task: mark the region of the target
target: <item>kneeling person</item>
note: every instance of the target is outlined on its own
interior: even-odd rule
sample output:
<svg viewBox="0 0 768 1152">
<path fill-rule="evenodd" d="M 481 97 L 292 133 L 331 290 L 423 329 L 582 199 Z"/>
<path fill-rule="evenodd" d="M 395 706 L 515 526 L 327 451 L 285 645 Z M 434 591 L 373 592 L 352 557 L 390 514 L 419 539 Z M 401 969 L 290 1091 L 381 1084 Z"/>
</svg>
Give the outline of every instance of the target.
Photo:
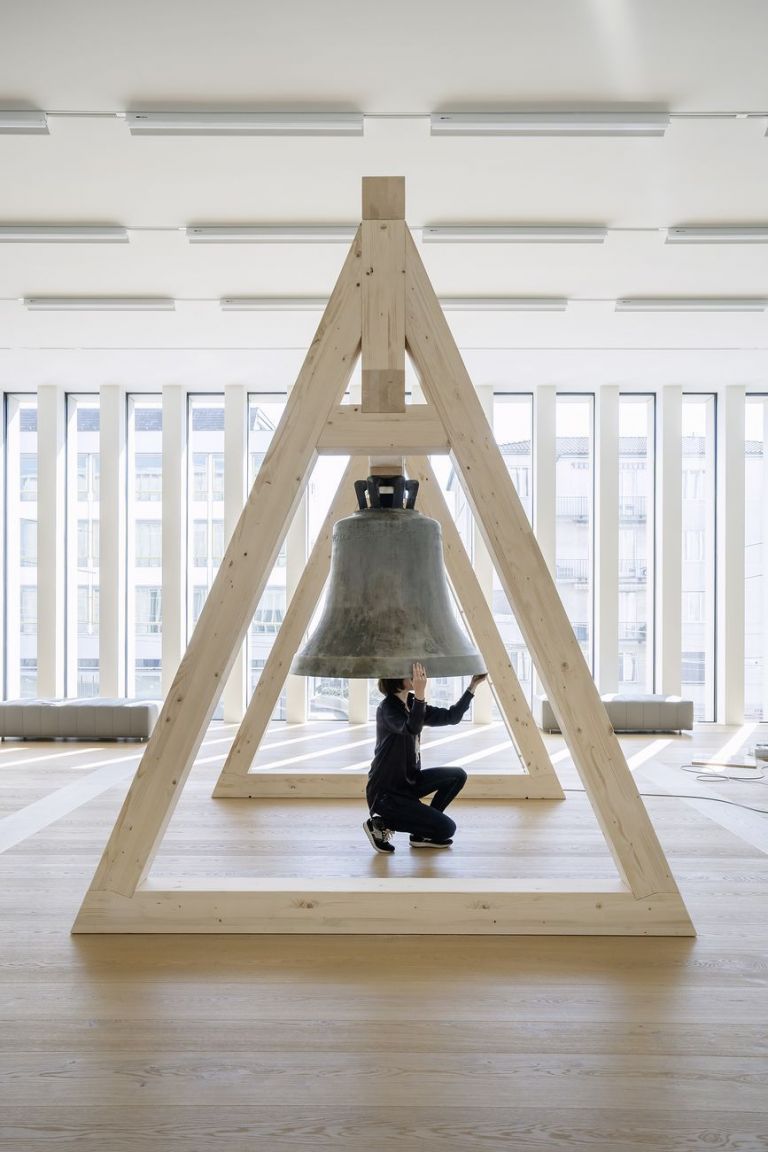
<svg viewBox="0 0 768 1152">
<path fill-rule="evenodd" d="M 420 734 L 424 726 L 444 726 L 458 724 L 469 709 L 476 687 L 487 678 L 485 674 L 473 676 L 469 687 L 455 704 L 448 708 L 433 707 L 426 703 L 427 676 L 423 664 L 414 663 L 412 678 L 379 680 L 379 690 L 386 696 L 377 710 L 377 740 L 365 794 L 371 815 L 364 823 L 364 830 L 376 852 L 389 853 L 395 850 L 390 842 L 393 831 L 409 832 L 411 847 L 440 848 L 450 846 L 457 825 L 444 811 L 462 789 L 468 775 L 459 767 L 421 769 Z M 430 805 L 422 803 L 422 798 L 435 793 Z"/>
</svg>

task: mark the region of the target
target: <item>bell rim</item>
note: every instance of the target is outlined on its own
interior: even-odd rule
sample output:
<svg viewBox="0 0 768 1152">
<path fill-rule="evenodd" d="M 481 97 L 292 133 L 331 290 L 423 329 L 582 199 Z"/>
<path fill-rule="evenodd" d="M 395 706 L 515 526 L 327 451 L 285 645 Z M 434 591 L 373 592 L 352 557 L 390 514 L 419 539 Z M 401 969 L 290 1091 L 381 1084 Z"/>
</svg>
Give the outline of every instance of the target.
<svg viewBox="0 0 768 1152">
<path fill-rule="evenodd" d="M 409 678 L 412 674 L 412 663 L 419 662 L 424 664 L 428 678 L 469 676 L 487 674 L 486 663 L 480 654 L 466 653 L 454 655 L 433 656 L 416 654 L 405 657 L 387 656 L 374 661 L 368 656 L 297 656 L 291 664 L 290 673 L 296 675 L 356 679 Z"/>
</svg>

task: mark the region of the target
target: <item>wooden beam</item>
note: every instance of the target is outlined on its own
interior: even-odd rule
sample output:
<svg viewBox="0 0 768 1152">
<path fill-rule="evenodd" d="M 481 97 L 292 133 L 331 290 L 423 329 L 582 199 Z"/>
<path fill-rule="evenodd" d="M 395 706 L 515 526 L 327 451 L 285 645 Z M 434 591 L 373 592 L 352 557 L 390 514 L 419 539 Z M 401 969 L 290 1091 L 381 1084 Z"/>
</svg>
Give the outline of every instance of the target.
<svg viewBox="0 0 768 1152">
<path fill-rule="evenodd" d="M 74 933 L 247 933 L 254 934 L 337 933 L 363 934 L 584 935 L 691 936 L 693 931 L 680 900 L 673 893 L 655 894 L 640 901 L 615 881 L 566 882 L 560 892 L 549 891 L 550 881 L 427 879 L 393 877 L 322 879 L 312 878 L 225 879 L 199 880 L 188 886 L 161 878 L 145 884 L 131 899 L 108 892 L 95 892 L 78 917 Z"/>
<path fill-rule="evenodd" d="M 214 796 L 218 799 L 358 799 L 364 804 L 368 769 L 344 770 L 331 772 L 302 770 L 302 768 L 261 771 L 257 768 L 244 774 L 229 774 L 226 778 L 220 777 Z M 461 793 L 462 800 L 557 800 L 563 796 L 553 788 L 547 795 L 539 777 L 516 771 L 473 771 L 470 767 L 467 781 Z M 372 732 L 370 748 L 372 753 L 374 741 Z"/>
<path fill-rule="evenodd" d="M 367 460 L 363 457 L 354 457 L 349 461 L 297 588 L 288 605 L 286 613 L 213 792 L 214 797 L 249 795 L 241 790 L 268 725 L 289 671 L 291 662 L 299 647 L 321 595 L 329 573 L 333 526 L 340 517 L 353 513 L 358 506 L 352 482 L 367 475 Z"/>
<path fill-rule="evenodd" d="M 510 478 L 412 238 L 407 238 L 406 340 L 429 402 L 437 409 L 451 441 L 453 459 L 519 625 L 554 708 L 576 766 L 620 872 L 637 898 L 660 892 L 677 893 L 675 882 L 605 711 L 532 530 Z"/>
<path fill-rule="evenodd" d="M 404 311 L 405 287 L 405 226 L 404 219 L 364 218 L 362 227 L 362 411 L 367 412 L 405 412 L 405 334 Z"/>
<path fill-rule="evenodd" d="M 363 177 L 362 182 L 362 220 L 405 220 L 405 177 Z"/>
<path fill-rule="evenodd" d="M 94 878 L 93 887 L 130 896 L 149 868 L 161 838 L 176 805 L 234 659 L 257 606 L 314 461 L 316 443 L 331 411 L 339 404 L 353 370 L 360 348 L 360 236 L 358 232 L 337 282 L 286 408 L 224 557 L 186 653 L 179 668 Z"/>
<path fill-rule="evenodd" d="M 448 439 L 440 421 L 428 405 L 409 405 L 404 413 L 363 413 L 360 405 L 342 405 L 331 415 L 318 443 L 318 453 L 335 455 L 351 453 L 361 455 L 401 453 L 444 454 L 449 451 Z"/>
<path fill-rule="evenodd" d="M 518 749 L 527 772 L 531 775 L 530 794 L 548 798 L 564 799 L 564 794 L 553 768 L 541 735 L 515 673 L 493 617 L 428 459 L 411 455 L 406 462 L 409 476 L 419 480 L 418 503 L 425 514 L 439 521 L 442 528 L 445 564 L 458 601 L 475 642 L 485 661 L 497 700 L 509 734 Z"/>
</svg>

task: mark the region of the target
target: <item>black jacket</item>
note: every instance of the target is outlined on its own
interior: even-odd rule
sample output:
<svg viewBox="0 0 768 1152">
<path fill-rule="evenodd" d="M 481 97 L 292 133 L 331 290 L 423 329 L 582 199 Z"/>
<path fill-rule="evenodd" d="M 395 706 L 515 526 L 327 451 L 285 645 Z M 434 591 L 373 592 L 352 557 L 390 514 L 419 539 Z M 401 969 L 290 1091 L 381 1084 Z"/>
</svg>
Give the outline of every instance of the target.
<svg viewBox="0 0 768 1152">
<path fill-rule="evenodd" d="M 420 751 L 420 734 L 423 726 L 444 726 L 458 724 L 470 707 L 473 695 L 468 689 L 451 708 L 432 707 L 409 693 L 407 707 L 397 695 L 387 695 L 376 711 L 377 740 L 367 786 L 367 798 L 370 810 L 374 811 L 379 798 L 386 793 L 418 797 L 417 780 L 421 768 Z"/>
</svg>

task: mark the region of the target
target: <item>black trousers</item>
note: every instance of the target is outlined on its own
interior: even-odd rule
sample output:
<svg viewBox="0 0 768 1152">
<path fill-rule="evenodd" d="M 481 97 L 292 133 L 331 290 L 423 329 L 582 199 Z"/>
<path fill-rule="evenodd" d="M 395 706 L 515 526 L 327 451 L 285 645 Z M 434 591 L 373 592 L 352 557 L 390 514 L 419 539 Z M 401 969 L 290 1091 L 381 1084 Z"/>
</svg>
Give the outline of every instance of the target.
<svg viewBox="0 0 768 1152">
<path fill-rule="evenodd" d="M 376 811 L 385 826 L 390 829 L 436 840 L 449 840 L 456 831 L 456 823 L 443 811 L 461 791 L 468 776 L 461 767 L 439 767 L 420 771 L 418 776 L 414 796 L 384 793 L 377 800 Z M 420 797 L 428 796 L 435 793 L 430 805 L 422 803 Z"/>
</svg>

